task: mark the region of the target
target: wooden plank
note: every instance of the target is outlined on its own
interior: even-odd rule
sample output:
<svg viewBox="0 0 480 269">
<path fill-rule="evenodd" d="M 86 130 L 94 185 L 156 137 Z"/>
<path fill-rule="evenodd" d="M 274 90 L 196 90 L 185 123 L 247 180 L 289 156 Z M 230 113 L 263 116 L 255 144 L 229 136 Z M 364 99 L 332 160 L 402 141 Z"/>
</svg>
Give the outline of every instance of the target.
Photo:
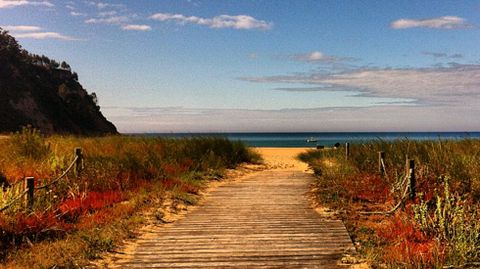
<svg viewBox="0 0 480 269">
<path fill-rule="evenodd" d="M 354 249 L 350 238 L 341 220 L 324 219 L 313 210 L 305 195 L 313 179 L 310 175 L 297 171 L 267 170 L 249 178 L 223 185 L 207 195 L 201 206 L 188 213 L 186 217 L 166 227 L 155 227 L 145 236 L 137 240 L 136 248 L 119 256 L 114 268 L 346 268 L 338 262 L 344 252 Z"/>
</svg>

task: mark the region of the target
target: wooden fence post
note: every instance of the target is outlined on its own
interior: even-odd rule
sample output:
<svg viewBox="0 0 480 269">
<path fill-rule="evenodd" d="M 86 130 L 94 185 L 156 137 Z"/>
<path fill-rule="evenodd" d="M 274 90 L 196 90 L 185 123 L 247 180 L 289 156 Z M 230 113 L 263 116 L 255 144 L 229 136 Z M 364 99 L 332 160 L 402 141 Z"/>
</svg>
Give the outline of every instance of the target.
<svg viewBox="0 0 480 269">
<path fill-rule="evenodd" d="M 34 198 L 35 181 L 34 177 L 26 177 L 25 180 L 25 184 L 27 192 L 27 197 L 26 204 L 28 212 L 30 212 L 33 210 Z"/>
<path fill-rule="evenodd" d="M 75 163 L 75 174 L 77 177 L 79 176 L 81 171 L 83 168 L 83 157 L 82 148 L 78 147 L 74 149 L 74 152 L 75 156 L 73 157 L 77 158 L 76 162 Z"/>
<path fill-rule="evenodd" d="M 350 155 L 350 144 L 347 142 L 345 145 L 345 159 L 348 160 Z"/>
<path fill-rule="evenodd" d="M 415 161 L 414 159 L 410 159 L 408 168 L 409 172 L 408 174 L 410 187 L 410 198 L 411 200 L 415 200 L 416 194 L 416 187 L 415 168 Z"/>
<path fill-rule="evenodd" d="M 383 151 L 379 151 L 378 154 L 378 167 L 380 175 L 384 175 L 385 171 L 386 172 L 383 166 L 383 165 L 385 162 L 385 152 Z"/>
</svg>

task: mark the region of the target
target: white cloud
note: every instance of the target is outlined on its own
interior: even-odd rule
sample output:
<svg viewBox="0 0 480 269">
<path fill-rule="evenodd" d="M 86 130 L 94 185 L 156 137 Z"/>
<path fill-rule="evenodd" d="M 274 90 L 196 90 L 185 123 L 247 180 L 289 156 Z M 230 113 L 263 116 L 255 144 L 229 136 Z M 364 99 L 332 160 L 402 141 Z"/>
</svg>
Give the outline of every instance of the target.
<svg viewBox="0 0 480 269">
<path fill-rule="evenodd" d="M 17 38 L 42 40 L 49 39 L 53 39 L 69 41 L 74 41 L 79 40 L 79 39 L 61 34 L 56 32 L 33 32 L 29 33 L 25 33 L 17 34 L 13 35 Z"/>
<path fill-rule="evenodd" d="M 0 0 L 0 9 L 5 8 L 10 8 L 22 6 L 29 6 L 27 5 L 34 6 L 38 6 L 53 7 L 54 5 L 49 1 L 39 1 L 19 0 Z"/>
<path fill-rule="evenodd" d="M 93 6 L 94 6 L 99 9 L 114 8 L 125 8 L 125 5 L 121 4 L 114 4 L 103 2 L 88 1 L 87 4 Z"/>
<path fill-rule="evenodd" d="M 395 29 L 403 29 L 419 27 L 426 28 L 448 29 L 452 29 L 465 28 L 471 27 L 471 25 L 467 23 L 465 19 L 460 17 L 454 16 L 444 16 L 442 17 L 433 18 L 425 19 L 400 19 L 392 22 L 391 27 Z"/>
<path fill-rule="evenodd" d="M 413 68 L 395 69 L 391 68 L 381 69 L 370 69 L 366 68 L 335 74 L 304 74 L 251 78 L 242 78 L 245 80 L 254 82 L 271 83 L 286 83 L 319 85 L 325 87 L 326 90 L 331 91 L 350 89 L 359 93 L 357 96 L 364 96 L 394 98 L 403 98 L 416 100 L 418 105 L 458 106 L 471 105 L 480 106 L 480 65 L 465 65 L 455 64 L 449 67 L 435 68 Z"/>
<path fill-rule="evenodd" d="M 119 13 L 116 11 L 106 11 L 102 12 L 99 12 L 98 15 L 100 17 L 111 17 L 116 15 Z"/>
<path fill-rule="evenodd" d="M 184 25 L 185 24 L 192 24 L 203 25 L 207 26 L 211 28 L 222 28 L 245 29 L 251 29 L 268 30 L 273 27 L 273 23 L 259 20 L 247 15 L 238 15 L 234 16 L 228 15 L 221 15 L 210 18 L 205 18 L 194 16 L 186 16 L 181 14 L 159 13 L 150 16 L 151 19 L 164 22 L 167 21 L 172 21 L 178 24 Z"/>
<path fill-rule="evenodd" d="M 125 6 L 121 4 L 114 4 L 99 2 L 101 3 L 97 3 L 97 7 L 100 9 L 111 8 L 122 8 Z"/>
<path fill-rule="evenodd" d="M 0 26 L 0 27 L 9 31 L 18 32 L 32 32 L 39 31 L 43 28 L 37 26 L 23 25 L 8 25 L 4 26 Z"/>
<path fill-rule="evenodd" d="M 87 14 L 79 12 L 73 11 L 72 12 L 71 10 L 70 15 L 78 17 L 83 17 L 87 16 Z"/>
<path fill-rule="evenodd" d="M 17 38 L 42 40 L 49 39 L 65 40 L 70 41 L 80 40 L 80 39 L 65 35 L 56 32 L 52 32 L 42 31 L 43 30 L 40 26 L 24 25 L 8 25 L 6 26 L 0 26 L 2 28 L 11 31 L 13 36 Z"/>
<path fill-rule="evenodd" d="M 90 24 L 111 24 L 116 25 L 125 23 L 130 21 L 130 18 L 126 16 L 111 16 L 113 17 L 99 18 L 92 18 L 85 20 L 85 23 Z"/>
<path fill-rule="evenodd" d="M 325 57 L 322 53 L 318 51 L 315 51 L 307 55 L 306 60 L 311 61 L 315 61 L 324 60 L 325 58 Z"/>
<path fill-rule="evenodd" d="M 121 27 L 123 30 L 130 31 L 150 31 L 152 30 L 151 26 L 147 25 L 141 25 L 131 24 L 127 24 L 129 25 L 124 25 Z"/>
<path fill-rule="evenodd" d="M 306 53 L 289 55 L 285 57 L 286 56 L 279 56 L 279 58 L 283 59 L 287 59 L 295 61 L 306 62 L 314 63 L 335 64 L 345 64 L 345 62 L 349 62 L 357 60 L 355 58 L 347 57 L 340 57 L 328 55 L 325 54 L 320 51 L 311 51 L 313 52 Z"/>
</svg>

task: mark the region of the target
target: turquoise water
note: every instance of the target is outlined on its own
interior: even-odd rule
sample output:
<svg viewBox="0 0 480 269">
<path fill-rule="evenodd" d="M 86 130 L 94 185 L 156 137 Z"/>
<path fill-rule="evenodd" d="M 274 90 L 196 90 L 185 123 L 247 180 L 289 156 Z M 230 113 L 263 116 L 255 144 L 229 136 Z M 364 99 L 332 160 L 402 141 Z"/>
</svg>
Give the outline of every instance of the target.
<svg viewBox="0 0 480 269">
<path fill-rule="evenodd" d="M 385 140 L 389 141 L 398 139 L 427 140 L 450 139 L 456 140 L 466 138 L 480 139 L 480 132 L 368 132 L 361 133 L 172 133 L 138 134 L 143 136 L 166 137 L 180 138 L 187 137 L 210 137 L 214 136 L 225 137 L 232 140 L 239 140 L 244 142 L 250 146 L 259 147 L 315 147 L 320 145 L 327 146 L 332 146 L 336 143 L 342 144 L 347 142 L 352 143 L 360 143 L 373 140 Z M 317 142 L 306 142 L 312 138 Z"/>
</svg>

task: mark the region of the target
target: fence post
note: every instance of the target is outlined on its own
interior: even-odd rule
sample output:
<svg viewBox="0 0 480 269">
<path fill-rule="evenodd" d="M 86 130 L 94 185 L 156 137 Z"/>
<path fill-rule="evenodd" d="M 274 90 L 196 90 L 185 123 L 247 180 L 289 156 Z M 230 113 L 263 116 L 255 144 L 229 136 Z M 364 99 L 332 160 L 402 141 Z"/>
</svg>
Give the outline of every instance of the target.
<svg viewBox="0 0 480 269">
<path fill-rule="evenodd" d="M 385 152 L 383 151 L 379 151 L 378 154 L 378 167 L 380 175 L 382 175 L 386 172 L 383 166 L 382 162 L 385 163 Z"/>
<path fill-rule="evenodd" d="M 350 155 L 350 144 L 347 142 L 345 145 L 345 159 L 348 160 Z"/>
<path fill-rule="evenodd" d="M 408 171 L 409 169 L 408 177 L 409 175 L 410 193 L 410 199 L 413 200 L 415 199 L 416 195 L 416 188 L 415 169 L 415 161 L 414 159 L 410 159 L 409 162 Z"/>
<path fill-rule="evenodd" d="M 34 177 L 27 177 L 25 178 L 25 182 L 27 193 L 27 197 L 26 204 L 28 212 L 30 212 L 33 210 L 34 198 L 35 181 Z"/>
<path fill-rule="evenodd" d="M 82 148 L 78 147 L 76 149 L 75 147 L 74 154 L 75 156 L 73 157 L 77 158 L 76 162 L 75 163 L 75 174 L 77 177 L 79 176 L 81 171 L 83 168 L 83 157 Z"/>
</svg>

